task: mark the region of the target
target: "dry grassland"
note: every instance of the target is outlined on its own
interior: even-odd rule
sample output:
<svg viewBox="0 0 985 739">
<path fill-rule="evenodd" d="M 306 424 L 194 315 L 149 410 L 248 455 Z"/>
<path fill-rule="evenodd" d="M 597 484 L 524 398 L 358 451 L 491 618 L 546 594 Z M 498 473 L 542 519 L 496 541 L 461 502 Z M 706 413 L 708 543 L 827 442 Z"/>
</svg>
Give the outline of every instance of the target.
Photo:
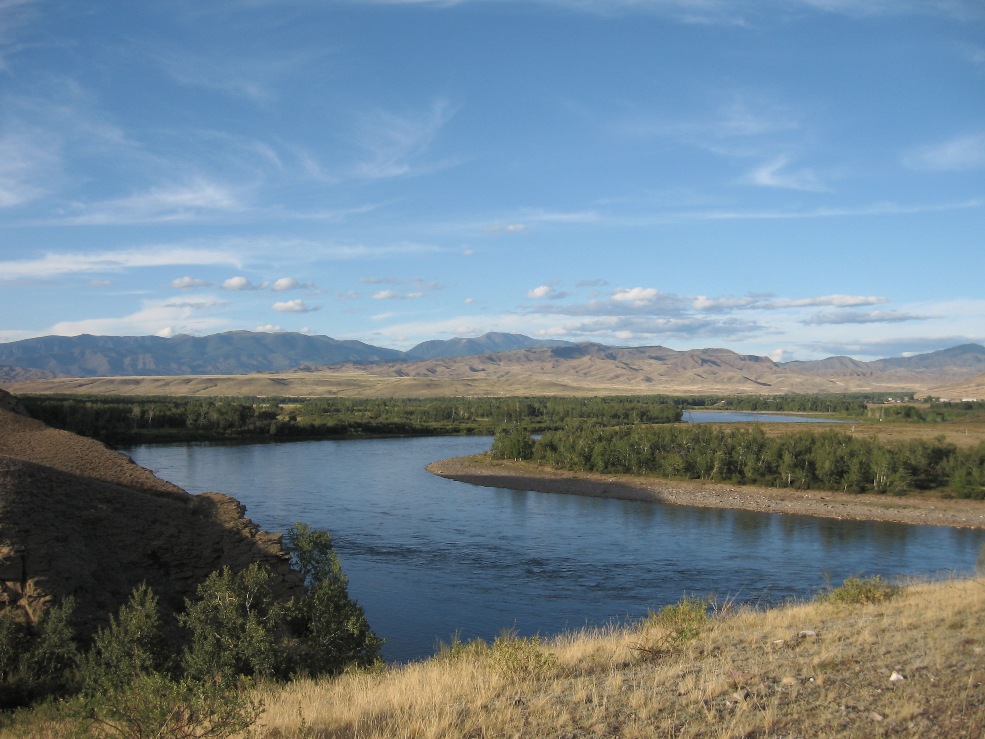
<svg viewBox="0 0 985 739">
<path fill-rule="evenodd" d="M 540 643 L 514 642 L 510 649 L 463 650 L 457 655 L 318 682 L 302 681 L 262 691 L 266 706 L 261 734 L 270 737 L 754 737 L 836 737 L 923 736 L 981 737 L 985 721 L 985 580 L 969 579 L 911 586 L 888 600 L 869 604 L 812 602 L 762 612 L 719 604 L 719 613 L 702 625 L 693 640 L 675 639 L 672 630 L 654 623 L 637 628 L 573 634 Z"/>
</svg>

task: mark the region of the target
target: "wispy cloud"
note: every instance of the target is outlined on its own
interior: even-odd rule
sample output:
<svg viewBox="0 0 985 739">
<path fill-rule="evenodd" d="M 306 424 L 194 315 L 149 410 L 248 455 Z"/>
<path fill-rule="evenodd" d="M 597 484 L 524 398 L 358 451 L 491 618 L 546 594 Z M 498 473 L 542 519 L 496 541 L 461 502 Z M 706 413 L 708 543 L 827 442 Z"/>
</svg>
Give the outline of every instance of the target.
<svg viewBox="0 0 985 739">
<path fill-rule="evenodd" d="M 928 316 L 895 311 L 858 311 L 844 310 L 818 313 L 802 322 L 807 325 L 827 325 L 889 323 L 899 323 L 927 319 Z"/>
<path fill-rule="evenodd" d="M 6 261 L 0 261 L 0 280 L 31 278 L 48 278 L 70 274 L 86 274 L 124 271 L 129 269 L 191 265 L 222 265 L 241 266 L 240 257 L 229 252 L 205 249 L 159 247 L 150 246 L 140 250 L 109 251 L 88 253 L 48 253 L 38 259 Z"/>
<path fill-rule="evenodd" d="M 372 180 L 408 176 L 430 171 L 447 165 L 421 162 L 430 149 L 437 135 L 456 113 L 456 107 L 446 100 L 440 99 L 432 103 L 430 107 L 422 112 L 402 113 L 379 109 L 363 113 L 355 123 L 354 142 L 369 156 L 352 169 L 352 174 L 355 178 Z"/>
<path fill-rule="evenodd" d="M 923 147 L 907 153 L 904 158 L 904 163 L 914 169 L 926 171 L 956 171 L 975 170 L 985 168 L 985 132 L 959 136 L 946 141 Z"/>
<path fill-rule="evenodd" d="M 60 158 L 58 152 L 61 144 L 56 138 L 18 128 L 0 133 L 0 209 L 19 205 L 33 200 L 45 194 L 51 185 L 51 181 L 59 169 Z"/>
<path fill-rule="evenodd" d="M 743 181 L 758 186 L 814 192 L 826 192 L 828 189 L 811 168 L 789 169 L 790 159 L 786 156 L 779 156 L 757 167 L 747 174 Z"/>
<path fill-rule="evenodd" d="M 147 223 L 167 223 L 190 222 L 205 220 L 220 214 L 241 213 L 247 208 L 236 189 L 204 178 L 198 178 L 186 183 L 156 187 L 127 197 L 90 204 L 77 203 L 73 209 L 78 214 L 65 216 L 57 222 L 69 225 L 125 225 Z"/>
</svg>

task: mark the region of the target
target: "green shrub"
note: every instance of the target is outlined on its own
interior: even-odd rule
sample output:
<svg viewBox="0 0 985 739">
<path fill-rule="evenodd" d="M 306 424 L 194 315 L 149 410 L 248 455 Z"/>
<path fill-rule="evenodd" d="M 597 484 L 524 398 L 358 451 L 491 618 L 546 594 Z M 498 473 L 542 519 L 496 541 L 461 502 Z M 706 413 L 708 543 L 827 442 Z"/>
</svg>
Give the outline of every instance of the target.
<svg viewBox="0 0 985 739">
<path fill-rule="evenodd" d="M 82 659 L 80 668 L 82 691 L 76 713 L 81 734 L 86 736 L 127 737 L 224 737 L 242 733 L 255 723 L 262 707 L 251 695 L 246 684 L 232 678 L 199 680 L 187 677 L 173 678 L 168 671 L 173 665 L 168 656 L 167 643 L 163 633 L 158 600 L 149 587 L 142 585 L 133 591 L 129 600 L 105 629 L 100 629 L 89 652 Z"/>
<path fill-rule="evenodd" d="M 63 694 L 72 686 L 74 668 L 79 658 L 70 621 L 74 607 L 74 599 L 66 598 L 61 604 L 45 609 L 33 625 L 18 619 L 12 608 L 0 612 L 0 709 L 8 709 L 26 705 L 47 696 Z"/>
<path fill-rule="evenodd" d="M 518 636 L 515 631 L 505 631 L 493 641 L 491 648 L 492 659 L 499 671 L 506 676 L 514 676 L 543 675 L 557 666 L 557 656 L 543 647 L 538 636 L 526 637 Z"/>
<path fill-rule="evenodd" d="M 651 611 L 644 623 L 644 628 L 661 628 L 665 633 L 664 641 L 672 646 L 680 646 L 696 638 L 708 620 L 708 608 L 706 600 L 685 594 L 677 603 L 665 606 L 655 613 Z"/>
<path fill-rule="evenodd" d="M 227 566 L 213 573 L 198 587 L 196 601 L 186 601 L 186 610 L 179 618 L 179 623 L 190 631 L 190 644 L 183 657 L 183 669 L 189 677 L 202 680 L 216 679 L 229 680 L 240 676 L 257 677 L 272 676 L 278 672 L 280 652 L 276 646 L 288 608 L 274 598 L 269 571 L 257 562 L 245 569 L 235 573 Z"/>
<path fill-rule="evenodd" d="M 821 598 L 833 603 L 850 604 L 857 604 L 878 603 L 889 599 L 898 594 L 900 588 L 882 579 L 879 575 L 866 578 L 852 577 L 844 580 L 842 585 L 823 594 Z"/>
</svg>

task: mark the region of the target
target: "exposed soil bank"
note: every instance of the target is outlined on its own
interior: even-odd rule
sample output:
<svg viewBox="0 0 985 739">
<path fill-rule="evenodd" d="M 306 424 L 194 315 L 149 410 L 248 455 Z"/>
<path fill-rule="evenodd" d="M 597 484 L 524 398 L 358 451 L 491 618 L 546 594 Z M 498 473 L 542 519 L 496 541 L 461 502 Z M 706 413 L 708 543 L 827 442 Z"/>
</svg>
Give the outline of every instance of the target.
<svg viewBox="0 0 985 739">
<path fill-rule="evenodd" d="M 854 520 L 866 520 L 985 529 L 985 502 L 977 501 L 906 496 L 901 497 L 872 494 L 856 495 L 825 491 L 810 491 L 659 479 L 639 476 L 567 472 L 538 466 L 531 463 L 493 460 L 487 454 L 438 461 L 427 466 L 428 471 L 441 477 L 481 486 L 704 507 L 725 508 Z"/>
</svg>

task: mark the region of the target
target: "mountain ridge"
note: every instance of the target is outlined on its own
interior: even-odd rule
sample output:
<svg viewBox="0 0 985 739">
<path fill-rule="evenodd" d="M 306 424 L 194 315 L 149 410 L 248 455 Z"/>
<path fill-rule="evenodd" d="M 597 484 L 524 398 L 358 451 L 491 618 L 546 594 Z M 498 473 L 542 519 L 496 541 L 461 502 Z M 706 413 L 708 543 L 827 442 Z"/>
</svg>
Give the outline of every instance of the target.
<svg viewBox="0 0 985 739">
<path fill-rule="evenodd" d="M 413 359 L 414 351 L 386 350 L 360 342 L 293 334 L 233 332 L 205 337 L 49 337 L 0 347 L 0 381 L 22 393 L 77 392 L 256 395 L 379 394 L 441 394 L 688 393 L 758 393 L 919 392 L 961 385 L 963 395 L 975 391 L 974 378 L 985 373 L 985 347 L 970 343 L 923 354 L 865 362 L 844 356 L 811 361 L 776 362 L 765 356 L 742 354 L 723 348 L 676 350 L 662 346 L 613 347 L 595 343 L 543 342 L 519 334 L 486 334 L 478 338 L 428 342 L 414 348 L 428 358 Z M 168 347 L 171 355 L 124 354 L 124 348 Z"/>
</svg>

